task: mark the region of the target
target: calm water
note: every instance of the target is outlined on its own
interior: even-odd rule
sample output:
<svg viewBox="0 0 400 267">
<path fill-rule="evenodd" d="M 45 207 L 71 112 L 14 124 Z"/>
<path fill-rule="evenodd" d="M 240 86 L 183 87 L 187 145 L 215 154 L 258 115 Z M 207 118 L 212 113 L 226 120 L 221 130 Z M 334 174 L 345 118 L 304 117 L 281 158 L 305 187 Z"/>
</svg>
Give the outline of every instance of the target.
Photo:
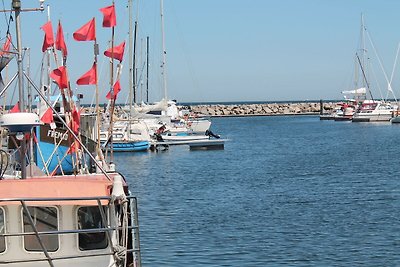
<svg viewBox="0 0 400 267">
<path fill-rule="evenodd" d="M 191 151 L 186 147 L 172 147 L 169 151 L 156 153 L 118 154 L 116 158 L 117 165 L 133 187 L 132 191 L 138 196 L 143 266 L 400 266 L 400 152 L 400 125 L 321 121 L 315 116 L 285 117 L 214 118 L 212 127 L 213 131 L 231 139 L 225 146 L 225 150 L 215 151 Z"/>
</svg>

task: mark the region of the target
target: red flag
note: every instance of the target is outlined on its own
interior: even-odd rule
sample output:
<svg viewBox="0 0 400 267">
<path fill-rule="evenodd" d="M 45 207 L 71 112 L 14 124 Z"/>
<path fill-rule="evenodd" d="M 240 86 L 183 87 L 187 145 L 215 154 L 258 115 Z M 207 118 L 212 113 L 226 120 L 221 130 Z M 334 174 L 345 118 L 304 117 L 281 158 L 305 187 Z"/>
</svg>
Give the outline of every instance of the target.
<svg viewBox="0 0 400 267">
<path fill-rule="evenodd" d="M 65 66 L 62 66 L 58 68 L 53 70 L 50 74 L 50 77 L 56 82 L 60 89 L 68 88 L 68 81 L 67 74 L 67 70 Z"/>
<path fill-rule="evenodd" d="M 19 100 L 14 106 L 14 107 L 9 110 L 9 113 L 15 113 L 20 112 L 19 105 Z"/>
<path fill-rule="evenodd" d="M 80 77 L 77 81 L 76 83 L 79 85 L 87 85 L 96 84 L 97 82 L 97 72 L 96 63 L 94 63 L 91 69 Z"/>
<path fill-rule="evenodd" d="M 9 52 L 11 44 L 11 35 L 9 34 L 8 33 L 6 41 L 3 46 L 2 51 L 0 51 L 0 56 L 7 53 L 8 52 Z"/>
<path fill-rule="evenodd" d="M 45 52 L 47 49 L 48 48 L 53 46 L 54 44 L 53 30 L 52 26 L 51 21 L 48 21 L 48 22 L 41 27 L 41 28 L 45 33 L 45 35 L 42 48 L 42 52 Z"/>
<path fill-rule="evenodd" d="M 123 59 L 124 50 L 125 46 L 125 41 L 119 45 L 109 49 L 104 52 L 104 54 L 105 56 L 119 60 L 121 63 Z"/>
<path fill-rule="evenodd" d="M 114 3 L 113 5 L 102 8 L 100 10 L 103 14 L 103 22 L 102 26 L 105 27 L 112 27 L 116 26 L 116 19 L 115 8 Z"/>
<path fill-rule="evenodd" d="M 114 85 L 112 91 L 113 89 L 113 95 L 115 101 L 117 97 L 117 96 L 121 89 L 120 83 L 119 80 L 117 80 Z M 111 90 L 106 96 L 107 99 L 111 99 Z"/>
<path fill-rule="evenodd" d="M 95 28 L 95 18 L 94 18 L 91 20 L 76 31 L 73 34 L 74 39 L 77 41 L 91 41 L 96 39 Z"/>
<path fill-rule="evenodd" d="M 75 139 L 74 141 L 71 145 L 67 151 L 67 154 L 72 154 L 76 152 L 77 152 L 77 151 L 80 147 L 79 141 L 78 143 Z"/>
<path fill-rule="evenodd" d="M 44 123 L 50 124 L 50 123 L 54 122 L 53 114 L 53 110 L 49 107 L 46 111 L 41 118 L 41 121 Z"/>
<path fill-rule="evenodd" d="M 11 36 L 9 33 L 7 36 L 7 39 L 3 47 L 3 51 L 8 52 L 10 48 L 11 42 Z"/>
<path fill-rule="evenodd" d="M 62 51 L 63 57 L 66 57 L 67 55 L 67 49 L 64 38 L 62 26 L 60 21 L 59 20 L 56 36 L 56 44 L 55 42 L 56 49 Z"/>
<path fill-rule="evenodd" d="M 75 107 L 73 111 L 72 110 L 72 115 L 71 128 L 75 134 L 78 134 L 80 125 L 80 113 Z"/>
</svg>

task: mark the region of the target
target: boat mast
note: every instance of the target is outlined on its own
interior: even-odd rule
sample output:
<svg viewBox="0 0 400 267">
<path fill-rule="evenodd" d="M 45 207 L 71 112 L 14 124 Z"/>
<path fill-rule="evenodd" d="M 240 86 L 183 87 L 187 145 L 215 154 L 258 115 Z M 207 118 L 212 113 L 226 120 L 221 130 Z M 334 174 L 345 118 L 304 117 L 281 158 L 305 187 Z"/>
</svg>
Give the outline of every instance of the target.
<svg viewBox="0 0 400 267">
<path fill-rule="evenodd" d="M 21 38 L 20 19 L 21 4 L 20 0 L 12 0 L 12 7 L 15 13 L 16 36 L 17 40 L 17 56 L 18 76 L 18 80 L 19 102 L 19 110 L 23 113 L 25 106 L 24 94 L 23 79 L 23 73 L 22 50 L 22 42 Z M 26 180 L 26 159 L 25 155 L 26 147 L 25 137 L 24 135 L 21 141 L 21 178 Z"/>
<path fill-rule="evenodd" d="M 134 37 L 133 44 L 133 71 L 132 75 L 133 89 L 133 102 L 135 103 L 137 102 L 137 98 L 136 77 L 136 57 L 137 39 L 138 25 L 139 7 L 139 0 L 137 2 L 137 10 L 134 29 L 134 34 L 133 39 Z"/>
<path fill-rule="evenodd" d="M 161 24 L 162 40 L 162 51 L 163 55 L 162 68 L 163 82 L 164 96 L 166 102 L 167 100 L 167 77 L 166 58 L 165 40 L 164 27 L 164 23 L 163 4 L 163 0 L 160 0 L 161 20 Z"/>
<path fill-rule="evenodd" d="M 149 36 L 147 36 L 146 40 L 146 51 L 147 55 L 146 64 L 147 65 L 146 72 L 146 103 L 149 103 Z"/>
<path fill-rule="evenodd" d="M 134 87 L 133 86 L 133 75 L 134 77 L 133 70 L 133 45 L 132 26 L 132 17 L 133 13 L 132 0 L 129 0 L 128 3 L 129 23 L 129 30 L 128 34 L 129 36 L 129 77 L 132 77 L 132 79 L 129 79 L 129 108 L 130 114 L 129 112 L 130 119 L 132 116 L 132 107 L 133 91 Z"/>
<path fill-rule="evenodd" d="M 366 27 L 365 27 L 363 14 L 361 14 L 361 33 L 360 31 L 361 37 L 362 46 L 361 44 L 362 56 L 361 60 L 360 57 L 357 55 L 358 62 L 360 66 L 364 80 L 363 78 L 363 86 L 367 88 L 369 93 L 372 100 L 374 100 L 372 93 L 370 89 L 369 83 L 367 79 L 367 74 L 365 69 L 365 65 L 367 61 L 366 57 L 367 49 L 366 51 L 365 40 L 365 35 Z"/>
</svg>

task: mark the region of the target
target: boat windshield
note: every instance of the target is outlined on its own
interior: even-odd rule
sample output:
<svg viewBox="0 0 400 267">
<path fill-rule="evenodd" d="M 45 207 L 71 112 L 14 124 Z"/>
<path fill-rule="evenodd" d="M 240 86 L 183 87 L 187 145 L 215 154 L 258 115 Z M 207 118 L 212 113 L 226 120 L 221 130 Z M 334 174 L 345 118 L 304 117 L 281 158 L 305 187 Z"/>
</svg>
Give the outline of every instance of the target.
<svg viewBox="0 0 400 267">
<path fill-rule="evenodd" d="M 362 105 L 362 110 L 375 110 L 375 109 L 377 105 L 377 103 L 367 103 Z"/>
</svg>

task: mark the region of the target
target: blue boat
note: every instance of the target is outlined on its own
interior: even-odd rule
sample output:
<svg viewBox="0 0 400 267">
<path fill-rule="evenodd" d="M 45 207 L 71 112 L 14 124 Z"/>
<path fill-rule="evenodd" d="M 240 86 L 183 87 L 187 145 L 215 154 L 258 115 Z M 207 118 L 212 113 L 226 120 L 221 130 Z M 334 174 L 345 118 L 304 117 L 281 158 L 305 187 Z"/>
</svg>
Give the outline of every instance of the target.
<svg viewBox="0 0 400 267">
<path fill-rule="evenodd" d="M 77 153 L 73 153 L 73 139 L 65 128 L 59 127 L 55 129 L 51 129 L 49 125 L 47 124 L 36 127 L 36 133 L 35 160 L 37 166 L 44 172 L 59 174 L 72 174 L 76 168 L 77 158 Z M 89 150 L 94 152 L 95 146 L 93 141 L 81 135 L 82 142 L 89 148 Z M 89 156 L 87 158 L 86 164 L 90 166 Z"/>
<path fill-rule="evenodd" d="M 147 151 L 150 147 L 150 136 L 148 132 L 147 127 L 143 122 L 137 121 L 133 122 L 121 121 L 115 123 L 113 128 L 112 139 L 112 147 L 114 152 L 134 152 Z M 100 131 L 100 138 L 103 150 L 111 148 L 111 141 L 109 137 L 110 133 L 107 131 Z"/>
<path fill-rule="evenodd" d="M 134 152 L 147 151 L 149 148 L 150 147 L 150 143 L 147 141 L 129 141 L 127 142 L 117 142 L 113 143 L 113 151 L 116 152 Z"/>
</svg>

